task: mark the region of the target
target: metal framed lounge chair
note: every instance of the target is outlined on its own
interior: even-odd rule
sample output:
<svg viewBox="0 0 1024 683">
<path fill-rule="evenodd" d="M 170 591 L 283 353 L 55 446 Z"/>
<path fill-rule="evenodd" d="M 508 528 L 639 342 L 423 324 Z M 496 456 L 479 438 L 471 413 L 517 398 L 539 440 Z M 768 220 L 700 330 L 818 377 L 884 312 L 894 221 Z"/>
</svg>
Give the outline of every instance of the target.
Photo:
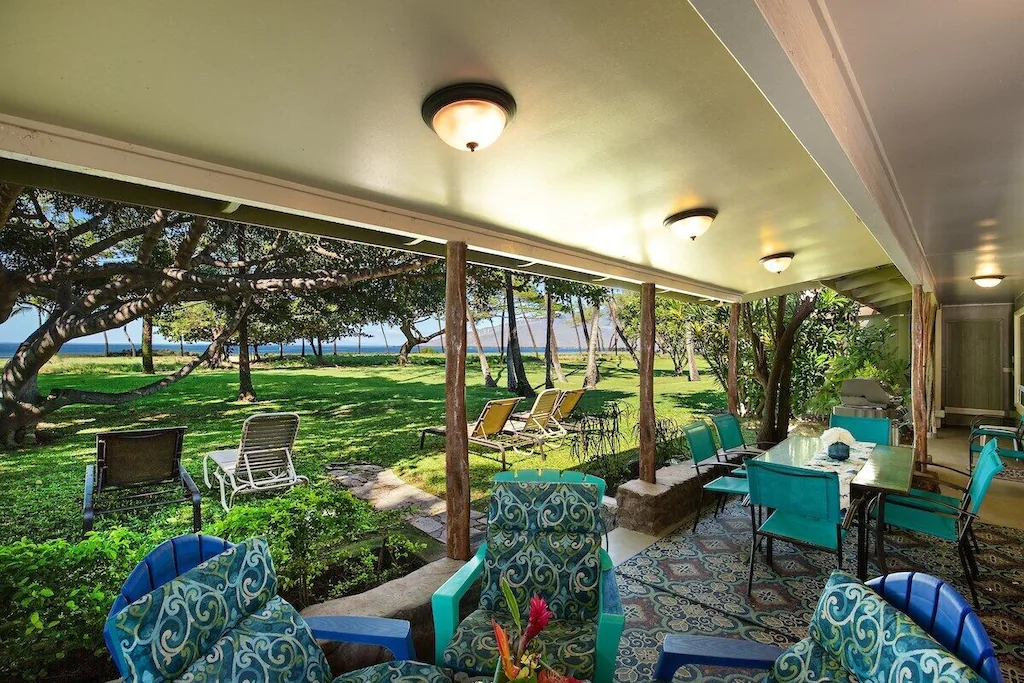
<svg viewBox="0 0 1024 683">
<path fill-rule="evenodd" d="M 544 441 L 559 438 L 567 433 L 553 418 L 558 403 L 562 394 L 561 390 L 552 388 L 544 390 L 538 394 L 530 411 L 524 413 L 521 419 L 512 418 L 508 422 L 505 429 L 506 433 L 514 436 L 531 439 L 544 456 Z"/>
<path fill-rule="evenodd" d="M 103 637 L 123 680 L 156 682 L 179 680 L 329 683 L 362 683 L 404 680 L 420 683 L 450 683 L 450 679 L 442 669 L 413 661 L 415 654 L 409 621 L 359 616 L 303 617 L 277 594 L 278 583 L 265 539 L 251 538 L 236 545 L 216 537 L 191 534 L 172 538 L 151 551 L 129 575 L 108 614 Z M 317 640 L 381 646 L 392 653 L 395 660 L 334 677 Z"/>
<path fill-rule="evenodd" d="M 96 463 L 86 466 L 83 507 L 83 533 L 91 530 L 96 516 L 106 513 L 132 511 L 146 508 L 191 502 L 193 509 L 193 530 L 198 531 L 202 524 L 200 492 L 181 461 L 184 434 L 187 427 L 101 432 L 96 435 Z"/>
<path fill-rule="evenodd" d="M 296 475 L 292 455 L 300 417 L 295 413 L 282 412 L 256 414 L 246 419 L 243 424 L 239 447 L 219 450 L 206 454 L 203 461 L 204 482 L 208 488 L 212 488 L 209 469 L 210 460 L 216 465 L 214 476 L 219 483 L 221 504 L 226 511 L 230 510 L 235 494 L 285 488 L 308 482 L 308 477 Z"/>
<path fill-rule="evenodd" d="M 979 605 L 974 579 L 980 575 L 971 544 L 973 522 L 976 518 L 992 481 L 1004 468 L 996 442 L 987 443 L 960 501 L 950 502 L 949 497 L 912 490 L 911 495 L 885 497 L 884 523 L 888 525 L 924 534 L 956 544 L 962 566 L 975 606 Z"/>
<path fill-rule="evenodd" d="M 714 468 L 732 473 L 736 472 L 737 466 L 718 459 L 719 453 L 708 425 L 701 420 L 684 426 L 683 431 L 699 481 L 701 473 L 701 467 Z M 699 488 L 697 506 L 693 526 L 694 532 L 701 515 L 704 492 L 706 490 L 720 495 L 720 499 L 715 508 L 715 516 L 717 517 L 719 506 L 730 495 L 749 495 L 749 487 L 745 476 L 721 476 Z"/>
<path fill-rule="evenodd" d="M 568 431 L 574 428 L 578 425 L 579 419 L 577 412 L 581 400 L 588 389 L 584 388 L 578 388 L 564 391 L 556 406 L 553 418 L 556 422 L 564 431 Z"/>
<path fill-rule="evenodd" d="M 886 680 L 927 681 L 965 680 L 960 666 L 965 665 L 985 683 L 1004 683 L 992 642 L 977 614 L 956 590 L 936 577 L 924 573 L 902 572 L 878 577 L 861 586 L 853 577 L 836 572 L 829 581 L 814 613 L 810 636 L 786 650 L 774 646 L 737 638 L 668 634 L 660 647 L 654 680 L 668 682 L 681 666 L 693 665 L 772 670 L 765 681 L 852 680 L 860 672 L 873 681 L 881 674 Z M 864 618 L 855 618 L 859 613 L 870 614 Z M 953 654 L 959 662 L 945 656 Z"/>
<path fill-rule="evenodd" d="M 485 405 L 476 421 L 469 424 L 469 443 L 499 452 L 499 458 L 491 458 L 501 463 L 503 472 L 508 465 L 506 454 L 509 449 L 518 450 L 518 446 L 535 445 L 537 441 L 534 437 L 516 436 L 505 431 L 507 424 L 516 406 L 523 399 L 519 398 L 510 398 L 489 401 Z M 425 437 L 429 434 L 444 438 L 447 434 L 445 425 L 421 429 L 420 450 L 424 448 Z"/>
<path fill-rule="evenodd" d="M 850 432 L 857 441 L 870 442 L 880 445 L 890 445 L 891 423 L 889 419 L 881 418 L 841 416 L 832 414 L 829 419 L 829 426 L 843 428 Z"/>
<path fill-rule="evenodd" d="M 969 439 L 969 472 L 973 472 L 975 456 L 981 452 L 990 440 L 997 440 L 1001 442 L 999 447 L 1001 457 L 1017 460 L 1024 460 L 1024 415 L 1016 420 L 1005 419 L 1003 424 L 981 422 L 982 418 L 977 419 L 972 425 L 972 429 Z M 985 420 L 992 421 L 992 417 L 986 417 Z"/>
<path fill-rule="evenodd" d="M 711 415 L 711 419 L 718 434 L 721 447 L 719 456 L 730 462 L 740 462 L 764 453 L 766 449 L 761 447 L 775 445 L 764 442 L 758 442 L 753 445 L 747 444 L 738 419 L 734 414 L 728 412 Z"/>
<path fill-rule="evenodd" d="M 749 567 L 747 593 L 751 594 L 755 557 L 760 537 L 767 538 L 766 557 L 768 565 L 772 567 L 773 539 L 829 551 L 837 555 L 837 568 L 842 569 L 842 543 L 847 533 L 840 507 L 839 479 L 835 472 L 820 471 L 754 459 L 746 464 L 749 487 L 753 534 Z M 758 524 L 754 515 L 754 506 L 764 507 L 772 511 L 762 523 Z"/>
</svg>

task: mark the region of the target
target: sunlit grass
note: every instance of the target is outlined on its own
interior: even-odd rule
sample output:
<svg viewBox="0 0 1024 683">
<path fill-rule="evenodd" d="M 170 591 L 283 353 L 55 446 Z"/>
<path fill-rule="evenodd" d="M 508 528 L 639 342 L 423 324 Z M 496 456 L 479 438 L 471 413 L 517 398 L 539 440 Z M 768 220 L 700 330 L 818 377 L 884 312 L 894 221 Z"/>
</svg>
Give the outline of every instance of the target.
<svg viewBox="0 0 1024 683">
<path fill-rule="evenodd" d="M 237 444 L 243 419 L 258 412 L 284 410 L 298 412 L 301 420 L 295 456 L 298 471 L 314 480 L 324 477 L 328 463 L 370 463 L 393 467 L 409 482 L 443 497 L 445 489 L 443 441 L 428 436 L 424 450 L 419 450 L 419 431 L 425 426 L 444 424 L 444 357 L 422 353 L 411 366 L 399 367 L 383 356 L 341 357 L 337 367 L 309 367 L 309 358 L 272 361 L 252 373 L 260 401 L 251 405 L 234 401 L 238 378 L 233 370 L 202 370 L 161 392 L 137 402 L 111 407 L 77 406 L 58 411 L 44 427 L 44 444 L 0 455 L 0 544 L 25 535 L 35 541 L 56 537 L 80 539 L 82 487 L 85 465 L 95 460 L 95 433 L 105 430 L 187 425 L 183 462 L 204 492 L 203 517 L 208 522 L 222 516 L 217 494 L 202 485 L 201 457 L 210 450 Z M 153 380 L 140 372 L 138 359 L 66 356 L 51 364 L 39 382 L 43 392 L 60 385 L 114 392 L 136 387 Z M 669 360 L 656 360 L 656 414 L 683 422 L 725 405 L 724 393 L 708 373 L 698 383 L 672 376 Z M 630 356 L 605 354 L 601 366 L 603 381 L 584 397 L 583 410 L 596 410 L 606 401 L 621 400 L 636 407 L 638 376 Z M 178 533 L 190 530 L 187 508 L 160 508 L 141 521 L 99 519 L 97 529 L 112 523 L 163 525 Z M 503 388 L 485 388 L 473 356 L 469 358 L 467 397 L 471 420 L 487 400 L 508 395 Z M 576 465 L 566 445 L 548 449 L 546 458 L 510 454 L 517 467 L 570 467 Z M 500 464 L 475 453 L 469 458 L 473 497 L 483 496 Z M 582 358 L 566 354 L 562 361 L 569 376 L 562 388 L 580 386 L 583 375 Z M 525 359 L 532 383 L 543 381 L 543 364 L 532 356 Z M 168 372 L 180 366 L 181 358 L 157 356 L 157 372 Z M 625 434 L 624 449 L 636 445 L 631 425 Z M 502 370 L 495 356 L 491 365 L 495 372 Z"/>
</svg>

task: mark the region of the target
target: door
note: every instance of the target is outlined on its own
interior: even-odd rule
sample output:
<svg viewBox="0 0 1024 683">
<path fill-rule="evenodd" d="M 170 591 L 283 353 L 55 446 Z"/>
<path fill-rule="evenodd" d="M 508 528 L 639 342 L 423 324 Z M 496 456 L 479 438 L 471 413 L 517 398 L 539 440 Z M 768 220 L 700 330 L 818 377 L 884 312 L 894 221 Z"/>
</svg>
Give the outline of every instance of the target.
<svg viewBox="0 0 1024 683">
<path fill-rule="evenodd" d="M 1000 319 L 972 319 L 946 320 L 943 325 L 943 398 L 946 414 L 946 422 L 952 424 L 969 424 L 973 418 L 979 415 L 1003 415 L 1006 408 L 1005 381 L 1003 370 L 1004 338 L 1004 322 Z"/>
</svg>

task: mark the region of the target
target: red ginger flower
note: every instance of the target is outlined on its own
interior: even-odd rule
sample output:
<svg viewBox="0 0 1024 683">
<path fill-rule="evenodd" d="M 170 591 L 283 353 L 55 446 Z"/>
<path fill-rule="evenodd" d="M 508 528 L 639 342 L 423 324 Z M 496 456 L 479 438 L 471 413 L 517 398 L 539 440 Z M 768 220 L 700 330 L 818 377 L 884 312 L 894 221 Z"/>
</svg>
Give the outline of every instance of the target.
<svg viewBox="0 0 1024 683">
<path fill-rule="evenodd" d="M 548 624 L 550 620 L 554 615 L 548 608 L 546 601 L 542 598 L 536 595 L 530 599 L 528 621 L 522 637 L 521 652 L 525 652 L 527 647 L 532 639 L 542 631 Z"/>
</svg>

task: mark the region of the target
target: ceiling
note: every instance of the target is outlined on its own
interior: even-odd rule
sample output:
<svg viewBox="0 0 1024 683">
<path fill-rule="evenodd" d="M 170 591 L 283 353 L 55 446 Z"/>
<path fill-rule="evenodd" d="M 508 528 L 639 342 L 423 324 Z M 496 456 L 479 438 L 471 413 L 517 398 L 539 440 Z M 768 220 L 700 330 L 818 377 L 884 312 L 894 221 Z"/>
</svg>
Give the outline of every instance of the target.
<svg viewBox="0 0 1024 683">
<path fill-rule="evenodd" d="M 725 48 L 687 2 L 621 3 L 589 0 L 494 2 L 488 0 L 412 3 L 401 0 L 303 2 L 298 12 L 294 3 L 232 0 L 213 3 L 185 0 L 173 4 L 36 0 L 7 7 L 0 33 L 0 113 L 40 122 L 472 225 L 561 245 L 709 285 L 736 296 L 781 289 L 886 264 L 890 259 Z M 465 79 L 501 84 L 518 99 L 518 117 L 495 146 L 471 155 L 442 144 L 420 120 L 420 103 L 434 88 Z M 666 215 L 700 204 L 719 207 L 720 215 L 709 232 L 694 242 L 674 238 L 661 224 Z M 761 257 L 781 250 L 798 253 L 789 271 L 771 275 L 757 264 Z M 1002 204 L 980 208 L 975 220 L 991 216 L 1010 226 L 1009 184 Z M 953 262 L 962 260 L 939 229 L 931 242 Z M 1008 171 L 1007 160 L 986 165 Z M 925 206 L 938 199 L 923 190 Z"/>
<path fill-rule="evenodd" d="M 983 2 L 955 2 L 951 0 L 829 0 L 823 3 L 826 23 L 831 22 L 895 180 L 935 280 L 936 294 L 941 303 L 1007 302 L 1024 289 L 1024 19 L 1024 4 L 1018 0 L 987 0 Z M 1003 273 L 1008 279 L 994 289 L 980 289 L 969 280 L 970 276 Z"/>
</svg>

